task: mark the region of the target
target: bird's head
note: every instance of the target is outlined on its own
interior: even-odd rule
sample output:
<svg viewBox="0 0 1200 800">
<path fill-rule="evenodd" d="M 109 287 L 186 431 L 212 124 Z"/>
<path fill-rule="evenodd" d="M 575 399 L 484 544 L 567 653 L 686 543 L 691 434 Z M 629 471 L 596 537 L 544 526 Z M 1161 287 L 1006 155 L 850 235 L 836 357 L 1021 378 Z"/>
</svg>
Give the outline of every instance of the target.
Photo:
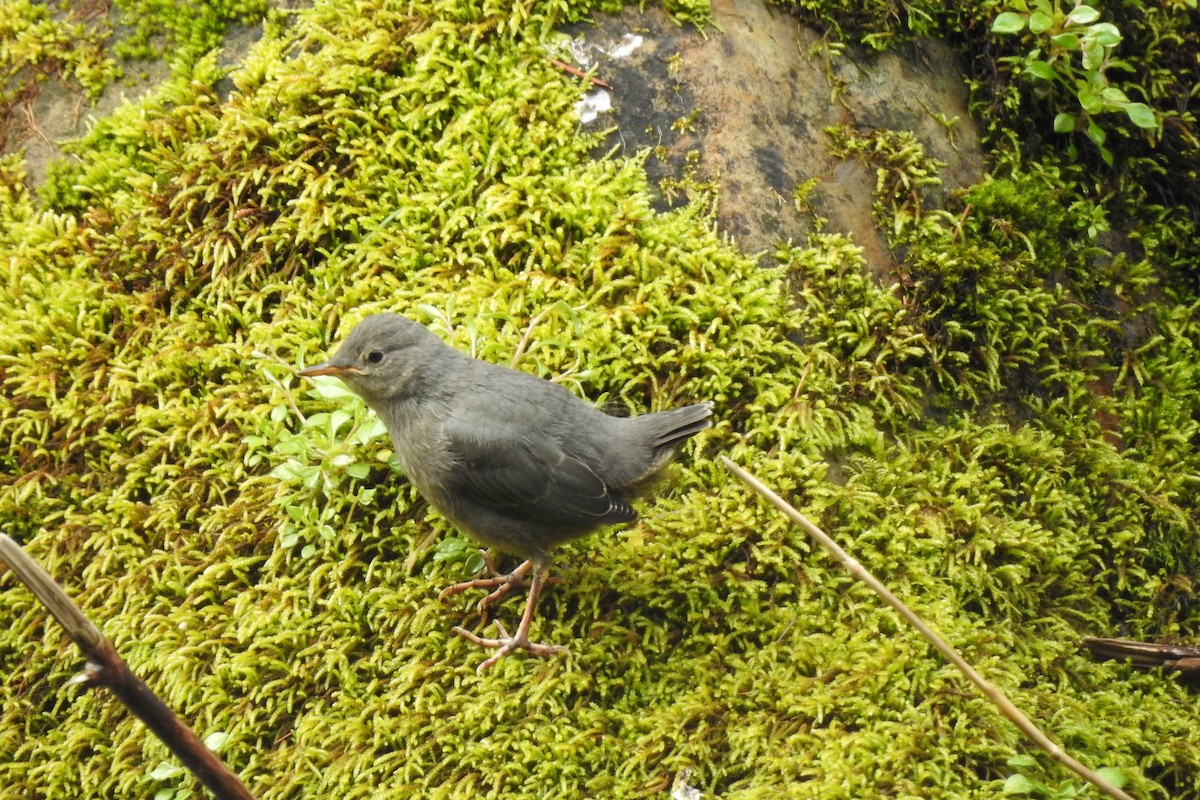
<svg viewBox="0 0 1200 800">
<path fill-rule="evenodd" d="M 367 317 L 357 325 L 330 359 L 299 371 L 300 376 L 309 377 L 331 375 L 339 378 L 353 391 L 373 406 L 393 396 L 417 393 L 420 387 L 412 385 L 425 373 L 424 367 L 433 364 L 442 350 L 456 353 L 422 325 L 397 314 L 385 313 Z"/>
</svg>

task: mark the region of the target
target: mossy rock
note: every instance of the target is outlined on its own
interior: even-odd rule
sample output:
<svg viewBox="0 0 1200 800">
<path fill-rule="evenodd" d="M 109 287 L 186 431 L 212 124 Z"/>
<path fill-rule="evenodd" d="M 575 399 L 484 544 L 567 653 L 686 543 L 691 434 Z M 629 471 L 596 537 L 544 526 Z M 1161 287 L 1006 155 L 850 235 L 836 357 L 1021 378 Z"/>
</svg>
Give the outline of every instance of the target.
<svg viewBox="0 0 1200 800">
<path fill-rule="evenodd" d="M 572 110 L 585 85 L 546 60 L 544 41 L 585 6 L 327 1 L 268 34 L 238 71 L 224 100 L 212 57 L 97 126 L 35 200 L 25 187 L 19 156 L 1 161 L 0 524 L 52 572 L 146 681 L 202 735 L 226 733 L 220 752 L 259 797 L 664 797 L 678 776 L 716 797 L 995 797 L 1026 744 L 931 648 L 721 469 L 718 453 L 746 465 L 821 523 L 1084 763 L 1121 768 L 1138 797 L 1200 797 L 1200 725 L 1188 688 L 1168 677 L 1090 661 L 1077 644 L 1083 633 L 1195 639 L 1198 321 L 1170 232 L 1186 229 L 1176 207 L 1127 214 L 1132 249 L 1101 246 L 1077 167 L 997 146 L 988 178 L 941 208 L 923 208 L 908 187 L 936 179 L 936 166 L 900 133 L 841 131 L 839 147 L 880 171 L 877 213 L 904 261 L 886 283 L 866 273 L 859 247 L 842 235 L 779 249 L 769 270 L 722 238 L 705 206 L 657 212 L 639 159 L 592 159 L 600 138 L 580 132 Z M 438 604 L 438 589 L 461 576 L 472 551 L 390 466 L 388 443 L 361 404 L 331 383 L 300 384 L 289 369 L 321 358 L 359 317 L 385 308 L 412 315 L 467 352 L 560 381 L 594 402 L 635 413 L 710 397 L 718 406 L 716 427 L 690 443 L 639 524 L 564 548 L 535 626 L 538 639 L 571 646 L 570 658 L 511 657 L 477 677 L 478 650 L 449 632 L 470 615 L 471 598 Z M 198 788 L 190 777 L 155 769 L 167 751 L 108 696 L 62 686 L 80 667 L 77 651 L 8 573 L 0 575 L 0 798 L 155 796 Z M 1046 762 L 1045 783 L 1067 780 Z"/>
</svg>

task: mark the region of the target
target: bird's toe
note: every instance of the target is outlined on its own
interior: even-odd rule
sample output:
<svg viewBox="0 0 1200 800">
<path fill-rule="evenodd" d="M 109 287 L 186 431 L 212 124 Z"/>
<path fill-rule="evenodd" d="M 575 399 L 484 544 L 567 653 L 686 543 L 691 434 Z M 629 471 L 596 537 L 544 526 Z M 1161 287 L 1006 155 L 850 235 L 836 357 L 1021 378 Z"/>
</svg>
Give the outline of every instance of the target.
<svg viewBox="0 0 1200 800">
<path fill-rule="evenodd" d="M 500 636 L 496 638 L 482 637 L 456 625 L 452 630 L 461 637 L 479 646 L 496 650 L 496 652 L 477 667 L 477 674 L 481 674 L 494 665 L 501 659 L 518 650 L 525 650 L 534 655 L 544 657 L 570 653 L 569 648 L 559 645 L 550 645 L 530 641 L 527 635 L 518 634 L 511 637 L 500 621 L 495 621 Z"/>
</svg>

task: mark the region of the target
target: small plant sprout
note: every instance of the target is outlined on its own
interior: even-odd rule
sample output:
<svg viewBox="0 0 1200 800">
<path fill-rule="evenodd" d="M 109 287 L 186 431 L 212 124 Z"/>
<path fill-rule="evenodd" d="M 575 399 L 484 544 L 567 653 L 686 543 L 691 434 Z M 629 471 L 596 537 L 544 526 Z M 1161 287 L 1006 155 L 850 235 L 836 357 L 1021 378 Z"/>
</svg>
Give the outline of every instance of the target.
<svg viewBox="0 0 1200 800">
<path fill-rule="evenodd" d="M 1109 79 L 1109 69 L 1131 70 L 1130 64 L 1115 58 L 1115 52 L 1123 37 L 1115 25 L 1100 20 L 1100 10 L 1081 2 L 1065 9 L 1057 0 L 1010 0 L 1008 7 L 993 20 L 992 31 L 999 34 L 1019 34 L 1027 30 L 1035 46 L 1023 56 L 1008 59 L 1029 79 L 1048 88 L 1059 87 L 1075 97 L 1079 109 L 1058 111 L 1053 122 L 1053 129 L 1060 134 L 1083 130 L 1099 151 L 1106 164 L 1113 164 L 1113 154 L 1105 147 L 1107 133 L 1094 118 L 1103 113 L 1124 112 L 1132 123 L 1143 130 L 1157 131 L 1161 125 L 1154 111 L 1144 103 L 1131 100 L 1124 91 Z M 1075 155 L 1073 144 L 1069 149 Z"/>
</svg>

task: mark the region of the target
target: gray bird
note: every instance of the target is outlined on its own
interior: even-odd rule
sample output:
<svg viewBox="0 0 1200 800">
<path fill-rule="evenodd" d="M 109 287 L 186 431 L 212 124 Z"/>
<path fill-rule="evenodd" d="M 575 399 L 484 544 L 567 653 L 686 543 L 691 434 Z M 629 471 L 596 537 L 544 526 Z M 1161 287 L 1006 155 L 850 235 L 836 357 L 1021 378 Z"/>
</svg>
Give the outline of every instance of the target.
<svg viewBox="0 0 1200 800">
<path fill-rule="evenodd" d="M 553 549 L 602 527 L 637 520 L 631 502 L 674 457 L 686 439 L 711 426 L 712 402 L 633 417 L 614 417 L 600 411 L 557 384 L 523 372 L 471 358 L 450 347 L 423 326 L 397 314 L 377 314 L 358 323 L 331 360 L 300 371 L 303 376 L 335 375 L 375 410 L 387 428 L 401 468 L 423 497 L 460 529 L 488 547 L 526 559 L 511 573 L 459 583 L 442 591 L 442 598 L 474 587 L 494 590 L 479 603 L 481 612 L 524 581 L 532 570 L 524 613 L 515 634 L 510 636 L 498 620 L 499 638 L 485 638 L 455 626 L 456 634 L 497 652 L 478 667 L 480 673 L 519 648 L 541 656 L 568 651 L 565 647 L 530 642 L 529 631 L 540 592 L 547 579 Z"/>
</svg>

